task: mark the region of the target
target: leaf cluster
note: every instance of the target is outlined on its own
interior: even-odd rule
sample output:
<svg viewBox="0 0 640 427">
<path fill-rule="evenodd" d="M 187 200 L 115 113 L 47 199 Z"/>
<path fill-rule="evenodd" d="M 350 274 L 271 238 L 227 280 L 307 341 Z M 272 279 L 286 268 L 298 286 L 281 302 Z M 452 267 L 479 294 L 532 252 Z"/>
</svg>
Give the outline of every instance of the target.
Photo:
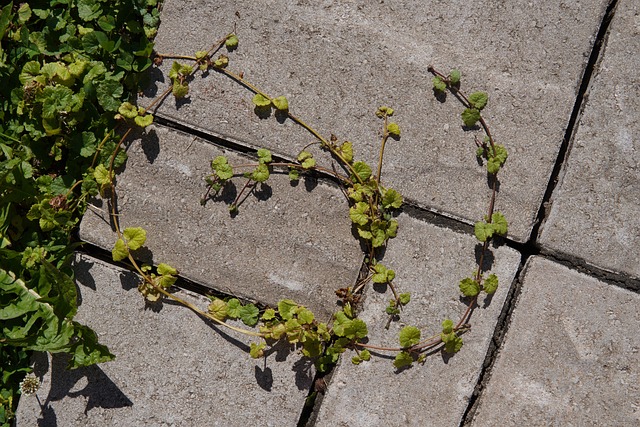
<svg viewBox="0 0 640 427">
<path fill-rule="evenodd" d="M 474 224 L 474 233 L 477 239 L 481 242 L 485 242 L 492 238 L 494 235 L 505 236 L 508 231 L 508 224 L 504 215 L 500 212 L 493 212 L 489 222 L 489 217 L 485 217 L 484 221 L 479 221 Z"/>
<path fill-rule="evenodd" d="M 477 149 L 477 157 L 487 159 L 487 171 L 489 174 L 496 175 L 507 160 L 508 155 L 507 151 L 504 146 L 496 144 L 495 143 L 492 147 L 487 145 L 487 141 Z"/>
<path fill-rule="evenodd" d="M 484 280 L 481 275 L 477 280 L 468 277 L 460 281 L 459 287 L 462 294 L 467 297 L 474 297 L 478 295 L 482 291 L 489 295 L 495 293 L 498 287 L 498 278 L 495 274 L 491 274 Z"/>
<path fill-rule="evenodd" d="M 398 225 L 397 220 L 393 219 L 391 215 L 393 210 L 400 208 L 403 202 L 402 196 L 395 190 L 382 187 L 372 175 L 371 167 L 364 162 L 359 161 L 353 164 L 353 169 L 356 173 L 351 177 L 356 182 L 346 191 L 353 205 L 349 208 L 349 216 L 361 238 L 370 243 L 372 247 L 377 248 L 383 246 L 387 240 L 396 236 Z"/>
<path fill-rule="evenodd" d="M 229 319 L 240 319 L 247 326 L 254 327 L 260 322 L 259 331 L 264 340 L 250 344 L 250 355 L 254 358 L 259 358 L 264 356 L 267 346 L 279 341 L 284 341 L 298 348 L 304 356 L 315 359 L 316 366 L 322 373 L 336 363 L 339 357 L 347 348 L 351 348 L 368 334 L 367 324 L 360 319 L 355 318 L 350 310 L 341 310 L 334 314 L 333 322 L 331 326 L 316 319 L 312 311 L 290 299 L 284 299 L 278 302 L 277 308 L 267 308 L 262 311 L 251 303 L 243 304 L 236 297 L 225 300 L 215 297 L 211 297 L 212 302 L 208 305 L 208 313 L 218 320 L 223 322 Z M 370 354 L 365 351 L 360 353 L 358 360 L 354 359 L 354 363 L 359 363 L 370 358 Z"/>
<path fill-rule="evenodd" d="M 3 300 L 9 302 L 0 308 L 0 317 L 2 324 L 0 336 L 1 348 L 8 346 L 17 347 L 23 351 L 28 350 L 69 353 L 72 357 L 69 363 L 69 369 L 107 361 L 115 358 L 105 346 L 98 344 L 96 334 L 90 329 L 72 320 L 77 311 L 77 297 L 75 284 L 67 274 L 61 271 L 43 257 L 38 262 L 38 271 L 28 283 L 17 277 L 12 273 L 0 268 L 0 284 L 3 294 Z M 19 370 L 24 372 L 27 368 L 23 365 Z M 11 353 L 7 348 L 3 350 Z"/>
<path fill-rule="evenodd" d="M 400 314 L 400 310 L 409 303 L 411 298 L 410 293 L 400 293 L 397 299 L 389 299 L 389 303 L 385 309 L 386 313 L 391 316 L 396 316 Z"/>
<path fill-rule="evenodd" d="M 258 323 L 260 311 L 254 304 L 250 303 L 243 304 L 241 301 L 236 298 L 230 298 L 225 300 L 214 297 L 209 297 L 213 300 L 209 305 L 208 312 L 217 319 L 223 321 L 230 319 L 234 320 L 237 319 L 241 320 L 246 325 L 252 327 Z"/>
<path fill-rule="evenodd" d="M 17 400 L 12 398 L 17 372 L 24 372 L 26 349 L 42 348 L 48 351 L 64 351 L 72 354 L 74 365 L 93 363 L 110 358 L 106 349 L 98 345 L 95 335 L 91 330 L 71 320 L 73 309 L 63 321 L 59 304 L 73 305 L 71 294 L 51 298 L 48 302 L 32 300 L 36 294 L 46 299 L 55 293 L 55 286 L 44 284 L 48 280 L 63 280 L 43 265 L 47 261 L 56 271 L 66 267 L 72 249 L 70 234 L 86 206 L 86 199 L 99 193 L 102 186 L 95 177 L 96 168 L 108 166 L 118 140 L 113 130 L 117 126 L 116 112 L 123 102 L 133 99 L 143 83 L 145 71 L 151 64 L 152 38 L 160 21 L 156 0 L 34 0 L 26 3 L 4 2 L 0 7 L 0 124 L 0 256 L 3 260 L 3 279 L 12 283 L 0 289 L 0 300 L 29 308 L 9 321 L 4 332 L 13 334 L 10 341 L 0 337 L 0 353 L 21 365 L 2 365 L 0 420 L 10 413 Z M 122 151 L 112 162 L 116 168 L 124 163 L 127 155 Z M 20 327 L 29 332 L 30 340 L 20 336 Z"/>
<path fill-rule="evenodd" d="M 253 170 L 245 172 L 242 174 L 247 180 L 246 184 L 240 192 L 236 195 L 236 199 L 232 202 L 229 208 L 230 212 L 236 212 L 241 201 L 245 195 L 246 190 L 252 188 L 257 184 L 265 183 L 270 177 L 272 172 L 270 165 L 273 161 L 271 151 L 262 148 L 257 150 L 258 164 L 253 166 Z M 212 160 L 211 166 L 212 173 L 204 178 L 208 185 L 207 193 L 201 200 L 201 204 L 205 204 L 210 192 L 213 190 L 215 195 L 224 188 L 225 184 L 235 176 L 233 166 L 228 163 L 227 157 L 223 156 L 218 156 Z"/>
</svg>

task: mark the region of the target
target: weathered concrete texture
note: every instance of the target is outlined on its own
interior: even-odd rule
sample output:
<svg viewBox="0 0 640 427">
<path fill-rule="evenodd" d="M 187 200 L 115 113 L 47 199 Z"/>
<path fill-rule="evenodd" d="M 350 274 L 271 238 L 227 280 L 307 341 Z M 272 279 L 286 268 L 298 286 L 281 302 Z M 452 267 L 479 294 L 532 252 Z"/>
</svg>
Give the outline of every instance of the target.
<svg viewBox="0 0 640 427">
<path fill-rule="evenodd" d="M 640 200 L 640 78 L 637 71 L 640 66 L 640 4 L 631 0 L 621 0 L 618 5 L 611 27 L 602 62 L 590 90 L 589 97 L 569 154 L 564 177 L 553 197 L 552 209 L 543 230 L 540 241 L 547 249 L 583 258 L 586 262 L 608 270 L 640 277 L 640 216 L 638 212 Z"/>
<path fill-rule="evenodd" d="M 497 141 L 507 147 L 511 155 L 501 178 L 502 185 L 498 206 L 510 221 L 510 237 L 524 242 L 529 235 L 573 107 L 579 82 L 607 3 L 603 0 L 576 2 L 485 1 L 317 2 L 277 0 L 267 3 L 249 1 L 221 2 L 209 0 L 188 3 L 167 0 L 155 46 L 160 53 L 195 54 L 235 28 L 241 41 L 237 52 L 230 53 L 230 69 L 244 74 L 245 79 L 259 86 L 271 96 L 287 95 L 292 113 L 299 115 L 327 137 L 333 132 L 340 141 L 349 140 L 355 143 L 357 157 L 376 163 L 382 123 L 373 115 L 379 105 L 392 105 L 403 134 L 401 140 L 387 147 L 385 181 L 422 206 L 473 222 L 485 214 L 487 185 L 485 169 L 476 163 L 473 133 L 461 129 L 461 104 L 451 95 L 443 105 L 435 99 L 427 67 L 431 64 L 445 72 L 457 66 L 463 72 L 463 91 L 485 90 L 491 99 L 484 113 Z M 251 103 L 252 93 L 213 71 L 207 78 L 195 77 L 187 102 L 167 100 L 160 109 L 160 114 L 227 138 L 258 146 L 267 146 L 293 157 L 314 138 L 289 120 L 282 124 L 256 117 Z M 164 83 L 157 84 L 160 89 L 167 86 L 172 59 L 162 65 Z"/>
<path fill-rule="evenodd" d="M 632 426 L 640 424 L 640 315 L 637 308 L 640 303 L 640 295 L 609 285 L 539 257 L 530 259 L 525 271 L 522 288 L 503 347 L 494 366 L 488 386 L 482 395 L 473 425 L 482 426 L 494 425 L 509 426 L 585 426 L 589 425 Z"/>
<path fill-rule="evenodd" d="M 346 357 L 335 372 L 318 414 L 317 426 L 457 426 L 460 422 L 478 378 L 505 298 L 519 263 L 519 253 L 505 247 L 491 250 L 494 257 L 492 269 L 499 277 L 501 286 L 490 301 L 480 298 L 479 305 L 471 317 L 472 330 L 463 336 L 465 343 L 460 352 L 450 358 L 440 352 L 430 355 L 424 364 L 398 373 L 392 365 L 393 353 L 384 353 L 392 358 L 373 357 L 371 361 L 355 366 Z M 411 292 L 412 300 L 402 313 L 400 322 L 392 323 L 388 331 L 384 329 L 388 317 L 384 311 L 392 293 L 388 290 L 384 294 L 374 287 L 367 290 L 363 311 L 360 316 L 369 326 L 370 345 L 398 347 L 398 335 L 405 322 L 421 329 L 424 338 L 441 332 L 440 324 L 447 317 L 457 322 L 467 306 L 461 302 L 458 287 L 459 280 L 470 275 L 474 268 L 475 241 L 472 237 L 423 223 L 402 214 L 399 218 L 401 238 L 392 240 L 382 262 L 397 272 L 394 282 L 400 292 Z"/>
<path fill-rule="evenodd" d="M 281 298 L 290 298 L 309 307 L 322 318 L 327 318 L 335 309 L 335 289 L 354 284 L 362 262 L 362 253 L 358 242 L 352 235 L 347 202 L 339 189 L 324 184 L 301 180 L 297 186 L 292 186 L 286 174 L 274 174 L 241 204 L 239 214 L 233 218 L 227 208 L 247 181 L 240 176 L 216 198 L 201 207 L 200 200 L 206 190 L 205 175 L 211 173 L 210 162 L 216 156 L 226 154 L 231 165 L 256 164 L 256 160 L 225 152 L 203 141 L 163 127 L 153 127 L 147 136 L 132 143 L 125 171 L 116 177 L 121 227 L 144 227 L 147 231 L 146 250 L 137 255 L 146 261 L 165 262 L 178 269 L 182 276 L 220 291 L 275 306 Z M 109 203 L 103 203 L 100 211 L 87 212 L 81 224 L 80 235 L 82 239 L 110 250 L 115 242 L 115 235 L 111 228 L 106 213 Z"/>
<path fill-rule="evenodd" d="M 66 371 L 64 358 L 56 356 L 49 360 L 44 354 L 36 360 L 35 371 L 44 381 L 37 395 L 44 407 L 43 412 L 34 396 L 21 399 L 18 411 L 18 427 L 37 426 L 155 426 L 290 426 L 296 424 L 313 378 L 313 365 L 296 354 L 272 354 L 265 360 L 255 361 L 248 356 L 249 337 L 222 331 L 182 306 L 166 303 L 158 310 L 148 309 L 137 290 L 138 276 L 87 256 L 76 257 L 75 269 L 81 300 L 76 320 L 91 327 L 117 357 L 115 361 L 73 371 Z M 207 299 L 180 292 L 179 296 L 203 308 L 207 306 Z"/>
</svg>

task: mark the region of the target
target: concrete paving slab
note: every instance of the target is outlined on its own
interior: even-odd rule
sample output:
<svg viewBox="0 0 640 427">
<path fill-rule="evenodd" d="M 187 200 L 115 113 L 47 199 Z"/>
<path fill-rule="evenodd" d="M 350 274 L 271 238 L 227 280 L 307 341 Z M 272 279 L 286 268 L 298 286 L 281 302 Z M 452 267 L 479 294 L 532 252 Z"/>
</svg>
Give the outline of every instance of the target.
<svg viewBox="0 0 640 427">
<path fill-rule="evenodd" d="M 523 280 L 522 291 L 513 314 L 512 321 L 497 359 L 488 385 L 481 398 L 472 426 L 498 425 L 505 426 L 585 426 L 589 425 L 632 426 L 640 424 L 640 315 L 637 308 L 640 303 L 640 295 L 602 282 L 539 257 L 533 257 L 527 264 Z"/>
<path fill-rule="evenodd" d="M 421 206 L 475 223 L 485 213 L 486 201 L 476 195 L 487 192 L 486 171 L 477 164 L 472 133 L 463 131 L 459 117 L 462 107 L 451 95 L 443 105 L 435 99 L 427 67 L 431 64 L 447 72 L 454 67 L 462 70 L 464 91 L 485 90 L 491 99 L 484 113 L 498 142 L 506 146 L 511 153 L 502 177 L 501 195 L 497 206 L 510 221 L 510 237 L 524 242 L 530 233 L 574 104 L 582 73 L 608 2 L 604 0 L 569 2 L 422 1 L 418 0 L 399 2 L 305 1 L 234 2 L 166 0 L 156 44 L 158 53 L 192 54 L 207 47 L 235 28 L 241 41 L 238 50 L 230 55 L 230 67 L 273 96 L 287 95 L 291 111 L 318 129 L 326 138 L 333 132 L 340 141 L 353 141 L 357 157 L 376 163 L 381 126 L 374 113 L 380 104 L 396 108 L 396 119 L 402 130 L 401 141 L 390 145 L 386 158 L 386 181 Z M 280 125 L 273 117 L 265 121 L 254 116 L 250 92 L 222 76 L 213 75 L 206 78 L 197 77 L 191 84 L 191 94 L 185 102 L 166 101 L 160 109 L 161 115 L 234 141 L 271 148 L 292 157 L 314 138 L 288 120 Z M 170 59 L 163 66 L 165 84 L 158 84 L 159 89 L 166 87 Z"/>
<path fill-rule="evenodd" d="M 611 24 L 608 40 L 598 74 L 594 78 L 587 102 L 569 153 L 564 176 L 553 197 L 553 204 L 539 241 L 546 249 L 582 259 L 605 270 L 623 273 L 640 278 L 640 194 L 640 78 L 637 73 L 640 63 L 640 20 L 640 4 L 630 0 L 623 0 L 618 3 L 616 14 Z"/>
<path fill-rule="evenodd" d="M 72 371 L 65 370 L 66 361 L 59 354 L 49 358 L 42 353 L 36 362 L 34 371 L 45 378 L 37 395 L 44 407 L 43 412 L 34 396 L 20 399 L 16 426 L 134 426 L 247 426 L 251 425 L 280 426 L 296 425 L 313 377 L 313 367 L 297 354 L 275 353 L 257 362 L 248 356 L 248 338 L 228 335 L 182 306 L 166 303 L 158 311 L 147 308 L 137 289 L 138 276 L 85 255 L 77 255 L 74 267 L 82 303 L 75 319 L 94 329 L 103 343 L 117 356 L 115 361 Z M 208 299 L 180 292 L 180 296 L 204 308 Z"/>
<path fill-rule="evenodd" d="M 439 352 L 428 357 L 424 365 L 397 372 L 391 363 L 396 354 L 390 353 L 391 359 L 377 357 L 356 367 L 345 357 L 335 372 L 318 413 L 316 426 L 458 426 L 461 420 L 477 381 L 506 296 L 519 264 L 520 256 L 516 251 L 503 246 L 493 250 L 494 259 L 492 269 L 499 277 L 500 286 L 491 301 L 480 299 L 479 304 L 471 319 L 472 330 L 463 336 L 465 343 L 460 352 L 450 358 Z M 473 273 L 475 260 L 474 255 L 476 241 L 472 237 L 424 223 L 403 214 L 399 218 L 402 235 L 391 241 L 384 257 L 383 263 L 397 272 L 394 282 L 401 292 L 411 292 L 412 300 L 404 310 L 400 322 L 392 323 L 388 331 L 384 329 L 388 317 L 384 311 L 391 297 L 390 291 L 382 293 L 373 288 L 367 290 L 363 310 L 359 317 L 368 323 L 370 344 L 397 347 L 399 332 L 405 323 L 422 328 L 424 338 L 441 331 L 440 323 L 446 318 L 457 321 L 467 307 L 460 301 L 458 282 Z"/>
<path fill-rule="evenodd" d="M 211 200 L 203 207 L 199 202 L 205 191 L 204 176 L 211 171 L 209 162 L 218 155 L 228 155 L 230 164 L 256 163 L 256 160 L 225 152 L 201 140 L 167 128 L 154 126 L 143 139 L 136 140 L 130 148 L 126 170 L 117 176 L 117 190 L 121 227 L 144 227 L 147 231 L 146 251 L 138 255 L 147 262 L 165 262 L 178 269 L 183 277 L 220 291 L 274 306 L 282 298 L 290 298 L 309 307 L 321 318 L 328 318 L 336 309 L 335 289 L 354 285 L 363 259 L 359 243 L 352 234 L 347 202 L 339 189 L 322 183 L 301 180 L 297 186 L 292 186 L 286 174 L 273 174 L 266 185 L 248 197 L 235 217 L 230 216 L 228 206 L 245 183 L 242 177 L 216 200 Z M 102 203 L 101 210 L 87 211 L 80 228 L 80 238 L 110 251 L 116 241 L 106 213 L 109 204 Z"/>
</svg>

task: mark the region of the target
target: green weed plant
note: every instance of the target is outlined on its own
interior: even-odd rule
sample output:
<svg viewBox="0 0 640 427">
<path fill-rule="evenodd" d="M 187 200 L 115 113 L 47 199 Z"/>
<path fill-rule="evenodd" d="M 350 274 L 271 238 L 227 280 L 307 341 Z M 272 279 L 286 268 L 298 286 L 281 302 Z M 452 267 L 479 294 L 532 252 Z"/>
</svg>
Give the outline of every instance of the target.
<svg viewBox="0 0 640 427">
<path fill-rule="evenodd" d="M 35 0 L 24 2 L 4 2 L 0 9 L 0 167 L 0 374 L 0 426 L 8 426 L 13 416 L 25 374 L 30 371 L 29 361 L 32 350 L 70 354 L 69 368 L 74 368 L 110 360 L 115 357 L 98 339 L 90 328 L 73 320 L 77 310 L 77 296 L 70 260 L 77 245 L 71 236 L 91 197 L 95 196 L 109 179 L 105 173 L 124 164 L 127 155 L 122 151 L 114 155 L 121 129 L 115 116 L 124 101 L 133 100 L 143 84 L 147 69 L 151 66 L 152 41 L 159 23 L 159 10 L 156 0 Z M 131 121 L 147 123 L 136 117 Z"/>
<path fill-rule="evenodd" d="M 400 331 L 397 348 L 382 347 L 368 343 L 368 326 L 357 314 L 359 298 L 365 286 L 370 282 L 388 285 L 393 295 L 385 309 L 390 321 L 397 319 L 402 310 L 411 300 L 411 294 L 398 292 L 394 283 L 397 274 L 382 263 L 381 250 L 398 232 L 398 222 L 394 217 L 402 207 L 403 197 L 399 192 L 381 183 L 384 153 L 389 141 L 401 139 L 401 127 L 392 120 L 395 110 L 386 106 L 380 106 L 374 114 L 381 120 L 382 134 L 377 165 L 370 165 L 355 158 L 353 143 L 339 140 L 332 134 L 328 139 L 290 111 L 290 103 L 285 96 L 272 96 L 244 78 L 243 74 L 231 71 L 229 54 L 238 47 L 238 36 L 232 33 L 223 38 L 206 51 L 197 51 L 194 56 L 174 56 L 157 54 L 156 62 L 174 58 L 169 74 L 172 85 L 143 111 L 147 110 L 170 93 L 178 99 L 189 94 L 189 83 L 197 72 L 213 71 L 232 79 L 253 93 L 252 101 L 256 114 L 264 117 L 273 112 L 278 116 L 290 119 L 309 132 L 317 141 L 304 148 L 293 162 L 276 162 L 269 150 L 262 148 L 255 151 L 255 164 L 232 165 L 226 156 L 219 156 L 211 160 L 211 172 L 206 176 L 207 190 L 200 201 L 203 205 L 224 189 L 232 180 L 245 179 L 241 189 L 229 206 L 230 212 L 235 213 L 257 185 L 267 182 L 274 172 L 288 173 L 291 182 L 312 173 L 330 177 L 339 183 L 349 203 L 348 215 L 365 250 L 368 273 L 352 287 L 335 290 L 342 305 L 329 322 L 320 322 L 308 308 L 289 299 L 281 300 L 276 307 L 261 307 L 232 298 L 211 297 L 211 302 L 206 310 L 195 307 L 168 291 L 176 271 L 158 267 L 157 274 L 147 274 L 151 266 L 138 267 L 133 252 L 144 243 L 144 230 L 135 227 L 119 231 L 117 211 L 111 213 L 119 235 L 113 251 L 114 260 L 128 259 L 143 277 L 139 288 L 147 299 L 154 301 L 164 297 L 180 302 L 202 316 L 238 332 L 260 338 L 250 346 L 250 356 L 256 358 L 263 357 L 267 348 L 283 340 L 301 351 L 304 356 L 314 359 L 317 370 L 324 372 L 334 365 L 346 350 L 356 351 L 351 361 L 356 365 L 371 359 L 371 350 L 395 352 L 394 366 L 401 370 L 425 359 L 426 354 L 439 347 L 449 353 L 457 353 L 464 344 L 461 335 L 471 327 L 468 322 L 479 295 L 496 293 L 499 278 L 494 274 L 485 275 L 482 266 L 490 242 L 497 237 L 507 235 L 507 221 L 501 213 L 494 211 L 497 188 L 497 175 L 506 161 L 507 153 L 504 147 L 495 143 L 482 113 L 489 99 L 485 92 L 473 92 L 467 96 L 460 89 L 461 73 L 456 69 L 445 75 L 430 67 L 429 71 L 433 74 L 433 90 L 437 96 L 446 91 L 452 92 L 464 105 L 461 118 L 465 128 L 483 130 L 485 135 L 481 142 L 476 136 L 477 158 L 483 159 L 492 187 L 487 215 L 475 224 L 475 236 L 484 245 L 474 276 L 463 278 L 459 283 L 460 292 L 468 299 L 467 310 L 457 322 L 444 318 L 437 334 L 424 338 L 420 329 L 414 326 L 406 326 Z M 329 153 L 338 166 L 331 169 L 318 166 L 314 153 L 315 148 Z M 226 323 L 230 319 L 237 319 L 253 329 L 242 328 Z"/>
</svg>

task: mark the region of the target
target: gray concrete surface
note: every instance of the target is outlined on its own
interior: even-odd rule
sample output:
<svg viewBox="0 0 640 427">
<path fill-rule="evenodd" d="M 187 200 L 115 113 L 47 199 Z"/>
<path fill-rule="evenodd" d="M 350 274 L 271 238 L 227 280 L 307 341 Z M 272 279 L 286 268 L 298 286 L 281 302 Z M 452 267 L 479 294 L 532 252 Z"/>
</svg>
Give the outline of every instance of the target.
<svg viewBox="0 0 640 427">
<path fill-rule="evenodd" d="M 273 96 L 287 95 L 291 111 L 316 127 L 326 138 L 333 132 L 339 139 L 354 142 L 358 157 L 374 163 L 377 158 L 381 124 L 374 114 L 379 104 L 395 107 L 403 138 L 389 147 L 386 158 L 386 182 L 420 205 L 473 223 L 485 213 L 486 173 L 476 162 L 473 135 L 461 129 L 461 106 L 451 95 L 443 105 L 434 98 L 428 65 L 447 71 L 455 67 L 462 71 L 464 91 L 485 90 L 491 95 L 485 115 L 498 141 L 508 147 L 511 155 L 501 180 L 503 184 L 498 206 L 511 221 L 510 237 L 523 242 L 528 239 L 574 104 L 579 82 L 607 2 L 602 0 L 571 2 L 416 1 L 359 3 L 350 1 L 296 2 L 282 0 L 266 3 L 249 1 L 224 2 L 167 0 L 164 7 L 163 22 L 156 40 L 157 52 L 193 55 L 235 28 L 241 41 L 237 52 L 230 54 L 230 70 L 244 73 L 244 77 Z M 282 126 L 273 118 L 264 121 L 253 114 L 252 93 L 222 76 L 214 75 L 203 79 L 195 77 L 188 102 L 165 101 L 159 114 L 227 138 L 269 147 L 293 157 L 314 138 L 288 121 Z M 167 60 L 163 67 L 166 75 L 173 61 Z"/>
<path fill-rule="evenodd" d="M 314 375 L 313 366 L 296 354 L 285 351 L 269 355 L 266 360 L 255 361 L 247 356 L 250 339 L 220 330 L 181 306 L 165 303 L 159 311 L 148 308 L 137 290 L 138 276 L 87 256 L 77 256 L 74 268 L 81 297 L 77 320 L 90 326 L 117 357 L 115 361 L 73 371 L 65 371 L 66 361 L 57 354 L 52 359 L 40 354 L 35 363 L 35 372 L 44 377 L 43 386 L 37 393 L 42 409 L 34 396 L 21 399 L 17 420 L 18 427 L 39 426 L 127 426 L 247 426 L 254 425 L 275 426 L 296 425 Z M 208 299 L 180 292 L 180 296 L 205 309 Z"/>
<path fill-rule="evenodd" d="M 522 289 L 504 344 L 495 364 L 486 390 L 483 394 L 473 425 L 478 426 L 500 425 L 505 426 L 540 425 L 559 426 L 632 426 L 640 424 L 640 315 L 637 308 L 640 303 L 640 295 L 607 284 L 539 257 L 535 257 L 529 260 L 524 273 Z"/>
<path fill-rule="evenodd" d="M 345 357 L 333 376 L 321 406 L 316 426 L 390 426 L 394 425 L 415 426 L 453 426 L 459 424 L 473 392 L 506 296 L 517 270 L 520 259 L 518 252 L 505 247 L 492 251 L 495 259 L 490 271 L 498 275 L 501 284 L 491 300 L 481 297 L 470 321 L 473 329 L 462 337 L 465 343 L 459 353 L 451 357 L 440 351 L 430 356 L 423 365 L 416 364 L 410 369 L 398 371 L 391 365 L 396 353 L 376 352 L 391 358 L 376 357 L 359 365 L 352 365 L 350 357 Z M 457 322 L 467 308 L 460 299 L 458 281 L 472 273 L 474 269 L 475 238 L 431 225 L 403 215 L 398 218 L 404 237 L 391 242 L 382 263 L 398 272 L 394 283 L 399 292 L 411 292 L 412 300 L 403 311 L 399 322 L 394 322 L 385 330 L 388 317 L 384 312 L 392 293 L 381 293 L 385 289 L 368 288 L 361 318 L 369 324 L 369 344 L 386 347 L 399 347 L 398 335 L 403 326 L 410 325 L 420 328 L 424 338 L 441 332 L 440 323 L 447 318 Z"/>
<path fill-rule="evenodd" d="M 327 319 L 335 310 L 335 289 L 349 285 L 355 281 L 363 259 L 359 243 L 352 235 L 347 202 L 339 189 L 324 184 L 301 180 L 297 186 L 292 186 L 286 174 L 271 177 L 267 185 L 248 197 L 234 218 L 227 209 L 244 184 L 242 177 L 203 207 L 199 201 L 206 191 L 205 175 L 211 172 L 210 161 L 224 152 L 201 140 L 173 130 L 156 126 L 142 140 L 136 140 L 128 151 L 129 157 L 125 171 L 119 175 L 117 184 L 118 204 L 122 227 L 144 227 L 147 231 L 146 250 L 138 255 L 146 262 L 169 263 L 185 277 L 220 291 L 275 306 L 281 298 L 290 298 L 309 307 L 322 318 Z M 112 249 L 116 239 L 107 215 L 108 202 L 95 201 L 103 211 L 93 209 L 85 215 L 80 228 L 81 238 L 108 250 Z M 256 163 L 255 159 L 224 153 L 234 165 Z"/>
<path fill-rule="evenodd" d="M 640 66 L 640 4 L 632 1 L 621 1 L 612 22 L 604 57 L 592 85 L 587 103 L 569 154 L 564 176 L 554 196 L 551 212 L 541 235 L 540 243 L 551 251 L 578 258 L 606 270 L 628 274 L 640 279 L 640 121 L 638 114 L 640 107 L 640 78 L 637 71 Z"/>
</svg>

